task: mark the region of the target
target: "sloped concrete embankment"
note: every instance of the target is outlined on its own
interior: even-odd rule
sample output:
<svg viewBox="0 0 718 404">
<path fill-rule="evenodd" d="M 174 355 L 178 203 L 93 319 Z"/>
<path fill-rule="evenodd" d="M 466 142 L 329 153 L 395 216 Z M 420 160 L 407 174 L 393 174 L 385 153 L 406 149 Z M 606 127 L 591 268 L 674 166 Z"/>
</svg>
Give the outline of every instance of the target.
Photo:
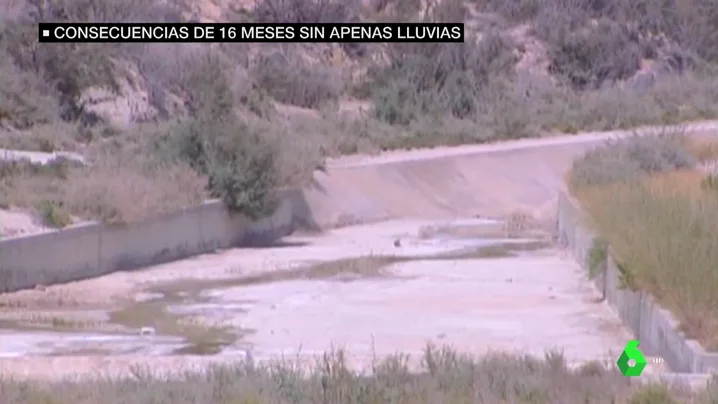
<svg viewBox="0 0 718 404">
<path fill-rule="evenodd" d="M 678 323 L 668 311 L 662 308 L 646 293 L 620 288 L 620 280 L 618 268 L 609 253 L 608 258 L 599 275 L 595 279 L 596 285 L 608 302 L 641 343 L 640 349 L 647 355 L 663 358 L 673 370 L 679 372 L 704 374 L 718 372 L 718 353 L 708 352 L 696 341 L 688 338 L 678 329 Z M 558 230 L 560 238 L 570 250 L 578 263 L 588 270 L 589 264 L 589 254 L 597 236 L 594 231 L 584 225 L 585 214 L 581 209 L 577 201 L 566 192 L 559 193 L 558 216 Z"/>
<path fill-rule="evenodd" d="M 391 162 L 361 165 L 333 165 L 325 172 L 316 172 L 313 184 L 295 195 L 295 218 L 299 226 L 315 230 L 400 218 L 440 219 L 462 217 L 499 217 L 521 209 L 533 213 L 548 212 L 547 207 L 555 203 L 556 189 L 562 185 L 562 175 L 577 155 L 585 151 L 591 144 L 578 144 L 556 145 L 517 150 L 481 151 L 461 155 L 439 154 Z"/>
<path fill-rule="evenodd" d="M 285 193 L 282 197 L 282 203 L 272 216 L 253 222 L 243 217 L 228 212 L 221 201 L 215 200 L 139 223 L 123 226 L 110 226 L 99 223 L 82 224 L 55 231 L 38 234 L 8 238 L 0 241 L 0 293 L 32 288 L 38 285 L 47 285 L 91 278 L 117 271 L 128 270 L 180 259 L 238 245 L 266 243 L 292 233 L 292 207 Z"/>
<path fill-rule="evenodd" d="M 298 226 L 314 230 L 398 218 L 441 219 L 459 217 L 500 217 L 519 211 L 541 218 L 555 218 L 557 191 L 564 188 L 564 175 L 576 158 L 607 139 L 629 136 L 635 133 L 648 135 L 680 130 L 697 135 L 713 135 L 718 127 L 715 121 L 669 128 L 640 128 L 635 131 L 599 132 L 539 139 L 531 139 L 493 144 L 398 152 L 369 157 L 351 156 L 329 162 L 326 172 L 317 172 L 310 186 L 292 195 L 295 220 Z"/>
</svg>

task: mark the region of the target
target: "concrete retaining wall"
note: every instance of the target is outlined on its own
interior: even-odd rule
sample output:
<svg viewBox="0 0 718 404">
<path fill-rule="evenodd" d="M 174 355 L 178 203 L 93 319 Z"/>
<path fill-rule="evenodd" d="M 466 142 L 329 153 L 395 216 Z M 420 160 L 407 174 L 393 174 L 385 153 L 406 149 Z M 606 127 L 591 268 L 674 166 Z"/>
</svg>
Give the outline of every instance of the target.
<svg viewBox="0 0 718 404">
<path fill-rule="evenodd" d="M 647 355 L 664 358 L 673 371 L 691 373 L 711 373 L 718 372 L 718 353 L 706 352 L 698 342 L 688 338 L 678 330 L 678 323 L 671 313 L 663 309 L 646 293 L 621 288 L 619 271 L 610 253 L 602 271 L 595 278 L 596 284 L 606 300 L 617 312 L 626 325 L 631 329 L 637 339 L 641 341 L 640 349 Z M 589 268 L 589 254 L 597 234 L 585 225 L 585 215 L 574 198 L 563 191 L 559 194 L 558 209 L 558 230 L 560 239 L 571 251 L 578 262 L 585 268 Z"/>
<path fill-rule="evenodd" d="M 61 230 L 38 234 L 4 239 L 0 242 L 0 293 L 30 288 L 41 285 L 74 281 L 98 276 L 116 271 L 133 269 L 188 257 L 238 245 L 266 244 L 292 232 L 293 210 L 290 195 L 294 191 L 288 191 L 281 195 L 281 204 L 272 216 L 253 222 L 240 216 L 229 213 L 219 200 L 208 201 L 203 204 L 134 224 L 123 226 L 111 226 L 95 223 L 72 226 Z"/>
</svg>

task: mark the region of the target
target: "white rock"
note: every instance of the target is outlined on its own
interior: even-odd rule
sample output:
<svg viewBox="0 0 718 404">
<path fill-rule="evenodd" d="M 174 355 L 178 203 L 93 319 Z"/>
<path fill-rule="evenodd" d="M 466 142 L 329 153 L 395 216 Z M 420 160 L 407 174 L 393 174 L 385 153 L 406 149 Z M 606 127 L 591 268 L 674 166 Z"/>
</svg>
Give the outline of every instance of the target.
<svg viewBox="0 0 718 404">
<path fill-rule="evenodd" d="M 155 335 L 156 333 L 155 329 L 152 327 L 142 327 L 140 331 L 140 335 Z"/>
</svg>

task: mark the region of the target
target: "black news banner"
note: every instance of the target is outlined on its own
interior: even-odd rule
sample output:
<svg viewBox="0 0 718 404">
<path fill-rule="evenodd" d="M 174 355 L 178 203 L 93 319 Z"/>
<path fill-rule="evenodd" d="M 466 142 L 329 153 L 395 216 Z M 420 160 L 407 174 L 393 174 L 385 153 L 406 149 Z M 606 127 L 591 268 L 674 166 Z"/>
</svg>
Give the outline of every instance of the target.
<svg viewBox="0 0 718 404">
<path fill-rule="evenodd" d="M 335 24 L 331 23 L 293 24 L 195 23 L 39 23 L 39 42 L 67 42 L 71 43 L 94 42 L 164 42 L 223 43 L 242 42 L 273 43 L 306 42 L 310 43 L 325 42 L 339 43 L 344 42 L 426 42 L 464 42 L 464 23 L 393 23 L 389 24 L 365 23 Z"/>
</svg>

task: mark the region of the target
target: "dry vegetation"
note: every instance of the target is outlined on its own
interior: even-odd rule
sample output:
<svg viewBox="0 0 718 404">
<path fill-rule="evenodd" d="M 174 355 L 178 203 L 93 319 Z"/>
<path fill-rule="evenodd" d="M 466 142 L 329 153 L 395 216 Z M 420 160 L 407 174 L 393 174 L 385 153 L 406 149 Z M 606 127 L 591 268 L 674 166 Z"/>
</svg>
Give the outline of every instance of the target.
<svg viewBox="0 0 718 404">
<path fill-rule="evenodd" d="M 718 235 L 718 172 L 698 169 L 700 161 L 715 157 L 716 143 L 692 144 L 679 135 L 668 134 L 660 138 L 635 138 L 609 144 L 590 153 L 575 164 L 569 178 L 573 191 L 587 211 L 597 229 L 610 245 L 626 286 L 647 291 L 677 316 L 685 333 L 699 340 L 709 351 L 718 349 Z"/>
<path fill-rule="evenodd" d="M 229 207 L 255 218 L 272 210 L 277 187 L 303 184 L 327 156 L 387 149 L 461 144 L 534 136 L 550 131 L 623 128 L 650 123 L 668 123 L 714 117 L 718 98 L 716 35 L 718 11 L 711 0 L 638 0 L 520 0 L 511 2 L 488 0 L 448 0 L 428 5 L 422 1 L 270 0 L 227 2 L 222 7 L 205 2 L 50 0 L 11 0 L 0 4 L 0 147 L 48 151 L 73 150 L 84 154 L 92 165 L 37 175 L 31 167 L 2 167 L 0 179 L 1 204 L 35 207 L 49 223 L 62 227 L 73 216 L 116 222 L 131 221 L 190 204 L 209 196 L 223 198 Z M 226 44 L 215 46 L 180 44 L 37 44 L 36 21 L 180 21 L 190 19 L 278 22 L 351 21 L 467 21 L 469 39 L 463 44 L 333 45 L 329 44 L 277 45 Z M 357 103 L 371 107 L 364 113 L 340 112 Z"/>
<path fill-rule="evenodd" d="M 545 359 L 494 354 L 480 359 L 463 356 L 448 348 L 427 347 L 420 374 L 411 372 L 405 357 L 399 355 L 376 363 L 371 376 L 358 374 L 349 369 L 341 351 L 325 355 L 309 372 L 286 364 L 266 366 L 245 363 L 230 367 L 214 367 L 205 374 L 186 374 L 174 379 L 161 379 L 154 377 L 144 369 L 137 369 L 133 378 L 122 380 L 102 380 L 79 383 L 69 381 L 43 384 L 30 382 L 0 381 L 0 389 L 3 393 L 3 402 L 9 404 L 65 404 L 126 403 L 219 404 L 310 403 L 355 404 L 364 403 L 461 404 L 478 403 L 573 404 L 577 403 L 606 404 L 709 404 L 718 399 L 718 390 L 712 385 L 704 391 L 690 393 L 678 387 L 635 384 L 615 370 L 608 370 L 598 363 L 591 363 L 575 370 L 568 369 L 561 353 L 547 353 Z"/>
<path fill-rule="evenodd" d="M 462 144 L 537 136 L 549 131 L 575 132 L 714 118 L 718 111 L 718 8 L 713 0 L 469 0 L 447 0 L 426 9 L 420 1 L 291 0 L 261 0 L 247 9 L 227 7 L 220 20 L 294 22 L 388 20 L 468 21 L 471 31 L 465 44 L 305 45 L 37 44 L 37 21 L 179 21 L 205 18 L 202 12 L 175 2 L 144 0 L 13 0 L 0 2 L 0 148 L 79 151 L 89 159 L 89 167 L 60 160 L 43 169 L 24 163 L 0 163 L 0 205 L 35 207 L 46 223 L 63 227 L 75 216 L 120 223 L 193 204 L 209 196 L 222 198 L 230 208 L 254 218 L 271 211 L 278 187 L 302 184 L 327 156 L 390 149 Z M 0 380 L 3 403 L 55 404 L 114 403 L 475 403 L 712 403 L 718 400 L 715 388 L 692 396 L 660 386 L 637 387 L 614 371 L 603 371 L 595 363 L 571 372 L 556 354 L 544 361 L 493 355 L 476 361 L 443 349 L 426 353 L 425 373 L 411 374 L 399 357 L 377 365 L 373 376 L 359 376 L 345 368 L 341 355 L 328 356 L 309 376 L 287 368 L 262 369 L 250 366 L 212 369 L 207 375 L 187 375 L 184 380 L 164 380 L 141 373 L 131 380 L 44 384 Z M 650 291 L 679 316 L 686 330 L 714 349 L 718 346 L 718 271 L 718 180 L 698 178 L 696 173 L 654 174 L 695 167 L 697 160 L 682 143 L 664 137 L 654 142 L 636 139 L 598 151 L 577 164 L 571 179 L 573 188 L 615 250 L 633 285 Z M 358 100 L 372 106 L 365 114 L 342 114 L 341 106 Z M 701 159 L 717 153 L 703 148 Z"/>
</svg>

